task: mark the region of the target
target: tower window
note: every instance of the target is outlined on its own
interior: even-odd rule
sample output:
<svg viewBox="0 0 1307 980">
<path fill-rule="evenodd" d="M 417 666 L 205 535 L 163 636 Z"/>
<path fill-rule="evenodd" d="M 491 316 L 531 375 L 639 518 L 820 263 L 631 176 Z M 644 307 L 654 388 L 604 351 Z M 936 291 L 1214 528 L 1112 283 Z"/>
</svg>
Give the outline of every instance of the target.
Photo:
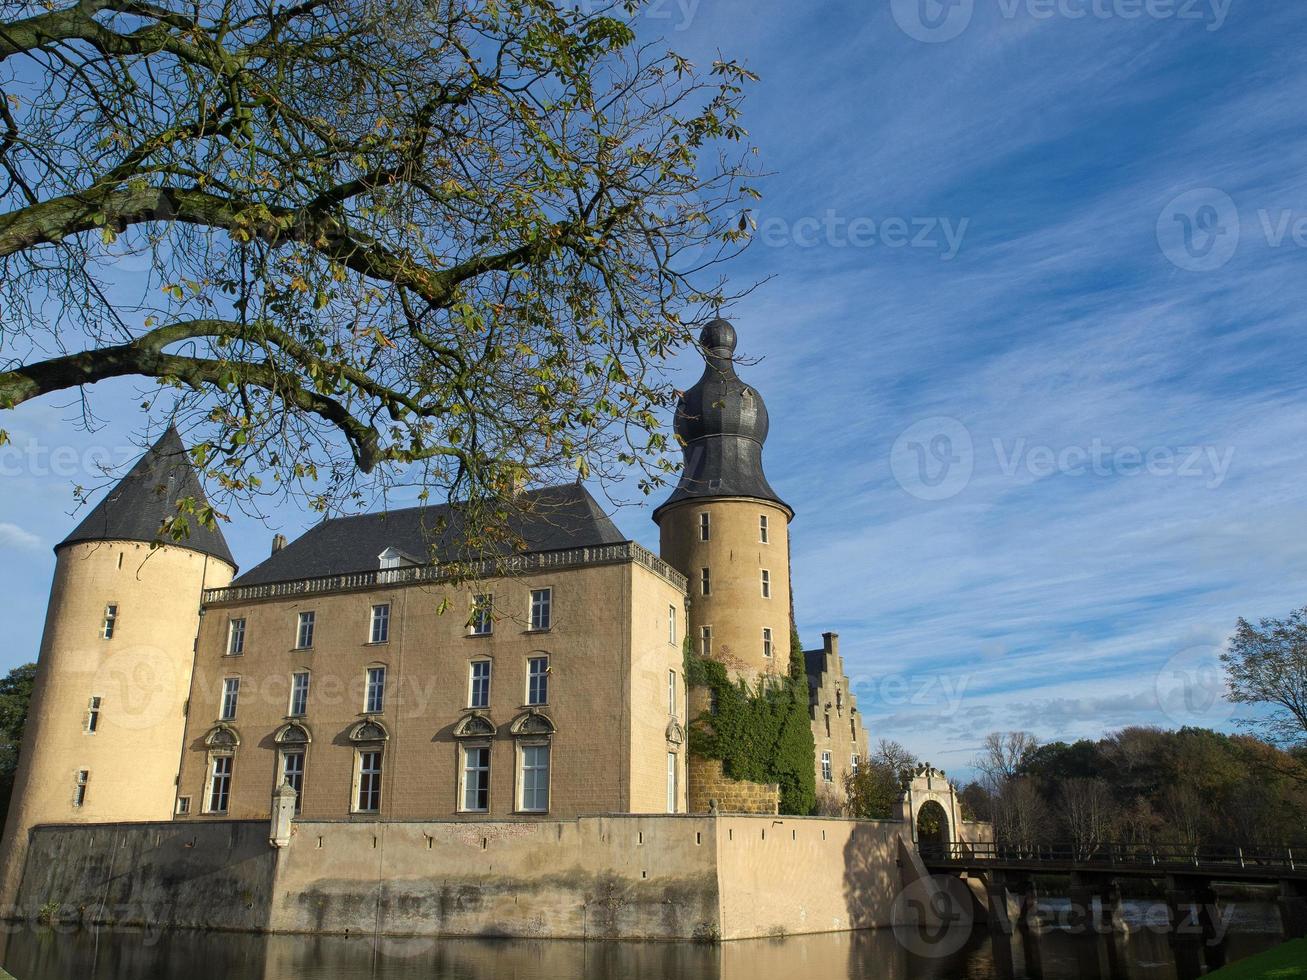
<svg viewBox="0 0 1307 980">
<path fill-rule="evenodd" d="M 371 609 L 370 632 L 370 642 L 374 644 L 387 643 L 389 638 L 389 624 L 391 608 L 389 603 L 373 605 Z"/>
<path fill-rule="evenodd" d="M 528 658 L 528 690 L 527 705 L 544 705 L 548 703 L 549 663 L 548 656 Z"/>
<path fill-rule="evenodd" d="M 855 776 L 859 774 L 860 760 L 859 756 L 855 751 L 850 758 L 850 765 L 851 773 Z"/>
<path fill-rule="evenodd" d="M 706 596 L 711 594 L 710 569 L 705 567 L 701 569 L 701 594 Z"/>
<path fill-rule="evenodd" d="M 105 609 L 104 619 L 102 625 L 102 638 L 107 640 L 113 638 L 116 627 L 116 621 L 118 614 L 118 608 L 116 604 L 108 604 Z"/>
<path fill-rule="evenodd" d="M 764 657 L 769 658 L 773 657 L 773 648 L 772 629 L 765 626 L 762 630 L 762 639 L 763 653 Z"/>
<path fill-rule="evenodd" d="M 224 681 L 223 695 L 220 716 L 220 720 L 234 720 L 237 714 L 240 683 L 240 677 L 226 677 Z"/>
<path fill-rule="evenodd" d="M 102 700 L 101 696 L 93 696 L 89 699 L 86 723 L 86 733 L 95 735 L 98 730 Z"/>
<path fill-rule="evenodd" d="M 298 614 L 296 648 L 301 649 L 307 649 L 313 646 L 315 627 L 315 611 L 305 611 Z"/>
<path fill-rule="evenodd" d="M 706 625 L 700 627 L 700 656 L 707 657 L 711 656 L 712 648 L 712 627 Z"/>
<path fill-rule="evenodd" d="M 478 636 L 491 635 L 493 624 L 492 614 L 493 604 L 493 594 L 480 594 L 474 596 L 469 626 L 471 635 Z"/>
<path fill-rule="evenodd" d="M 771 598 L 771 585 L 770 572 L 764 569 L 761 573 L 761 593 L 763 598 Z"/>
<path fill-rule="evenodd" d="M 76 777 L 75 790 L 73 805 L 79 808 L 83 806 L 86 799 L 87 787 L 89 780 L 89 770 L 79 770 Z"/>
<path fill-rule="evenodd" d="M 768 515 L 760 515 L 759 522 L 760 543 L 769 543 L 769 536 Z"/>
<path fill-rule="evenodd" d="M 487 708 L 489 703 L 491 676 L 491 662 L 487 660 L 478 660 L 470 663 L 470 681 L 469 704 L 470 708 Z"/>
<path fill-rule="evenodd" d="M 552 597 L 552 589 L 546 588 L 531 591 L 530 598 L 530 629 L 540 631 L 551 629 Z"/>
<path fill-rule="evenodd" d="M 297 671 L 292 674 L 291 694 L 289 708 L 289 715 L 297 717 L 306 714 L 310 685 L 310 673 L 306 671 Z"/>
<path fill-rule="evenodd" d="M 821 772 L 823 781 L 828 783 L 833 781 L 833 775 L 831 755 L 830 751 L 823 751 L 821 755 Z"/>
<path fill-rule="evenodd" d="M 673 605 L 669 605 L 667 622 L 668 626 L 668 643 L 674 645 L 677 643 L 676 626 L 676 607 Z"/>
<path fill-rule="evenodd" d="M 380 810 L 381 795 L 382 753 L 376 750 L 358 752 L 358 788 L 356 812 L 374 813 Z"/>
<path fill-rule="evenodd" d="M 699 534 L 700 541 L 708 541 L 710 538 L 710 516 L 708 512 L 699 513 L 699 522 L 698 526 Z"/>
<path fill-rule="evenodd" d="M 231 618 L 229 622 L 229 633 L 227 651 L 228 656 L 243 655 L 246 623 L 245 618 Z"/>
</svg>

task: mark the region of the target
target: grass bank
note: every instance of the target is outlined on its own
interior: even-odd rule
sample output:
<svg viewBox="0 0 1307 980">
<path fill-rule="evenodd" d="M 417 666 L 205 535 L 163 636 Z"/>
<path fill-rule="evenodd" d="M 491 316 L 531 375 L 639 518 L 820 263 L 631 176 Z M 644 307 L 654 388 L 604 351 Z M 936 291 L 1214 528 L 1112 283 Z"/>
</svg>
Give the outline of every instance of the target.
<svg viewBox="0 0 1307 980">
<path fill-rule="evenodd" d="M 1208 974 L 1206 980 L 1307 980 L 1307 939 L 1296 939 L 1261 953 L 1241 960 Z"/>
</svg>

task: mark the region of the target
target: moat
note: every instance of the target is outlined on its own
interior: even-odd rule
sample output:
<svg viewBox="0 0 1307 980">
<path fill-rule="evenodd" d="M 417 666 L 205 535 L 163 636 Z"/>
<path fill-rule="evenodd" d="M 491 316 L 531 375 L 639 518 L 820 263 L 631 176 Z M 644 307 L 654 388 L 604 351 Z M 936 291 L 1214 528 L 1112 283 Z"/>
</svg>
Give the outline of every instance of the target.
<svg viewBox="0 0 1307 980">
<path fill-rule="evenodd" d="M 1048 928 L 1035 938 L 1009 944 L 981 929 L 933 937 L 935 956 L 907 949 L 915 943 L 891 929 L 735 942 L 719 944 L 496 940 L 482 939 L 375 939 L 368 937 L 257 936 L 219 933 L 67 930 L 17 928 L 7 936 L 2 965 L 19 980 L 88 980 L 120 977 L 201 980 L 418 980 L 563 980 L 568 977 L 589 980 L 790 980 L 796 976 L 819 980 L 986 980 L 1011 977 L 1050 980 L 1189 980 L 1200 973 L 1178 961 L 1150 903 L 1127 902 L 1126 911 L 1132 934 L 1115 940 Z M 1222 951 L 1230 961 L 1252 954 L 1280 942 L 1278 914 L 1272 904 L 1242 901 L 1236 904 Z M 1045 911 L 1055 917 L 1059 902 L 1051 900 Z"/>
</svg>

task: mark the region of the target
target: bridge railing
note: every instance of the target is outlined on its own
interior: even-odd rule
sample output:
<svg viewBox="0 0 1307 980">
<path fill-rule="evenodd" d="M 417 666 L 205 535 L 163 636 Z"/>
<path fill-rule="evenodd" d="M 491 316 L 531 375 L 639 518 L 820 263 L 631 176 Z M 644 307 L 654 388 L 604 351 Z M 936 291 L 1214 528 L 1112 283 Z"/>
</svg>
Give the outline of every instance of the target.
<svg viewBox="0 0 1307 980">
<path fill-rule="evenodd" d="M 949 844 L 921 844 L 922 859 L 983 864 L 989 863 L 1051 864 L 1093 867 L 1152 866 L 1163 868 L 1298 870 L 1300 866 L 1307 871 L 1307 857 L 1295 856 L 1292 848 L 1262 845 L 1226 846 L 1168 844 L 1080 843 L 1072 842 L 1025 844 L 985 842 L 958 842 Z"/>
</svg>

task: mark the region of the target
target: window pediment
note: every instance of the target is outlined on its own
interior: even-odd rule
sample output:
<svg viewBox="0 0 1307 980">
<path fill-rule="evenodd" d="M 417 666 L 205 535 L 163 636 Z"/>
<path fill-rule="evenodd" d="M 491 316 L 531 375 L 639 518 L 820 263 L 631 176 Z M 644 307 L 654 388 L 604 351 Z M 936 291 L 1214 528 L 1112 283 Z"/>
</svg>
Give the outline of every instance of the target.
<svg viewBox="0 0 1307 980">
<path fill-rule="evenodd" d="M 350 730 L 348 736 L 349 740 L 354 743 L 372 743 L 389 741 L 389 734 L 386 728 L 377 721 L 369 719 L 356 723 Z"/>
<path fill-rule="evenodd" d="M 510 725 L 510 734 L 514 736 L 552 736 L 556 731 L 555 725 L 547 715 L 535 710 L 530 710 L 518 716 Z"/>
<path fill-rule="evenodd" d="M 489 718 L 480 712 L 474 711 L 464 716 L 454 727 L 453 732 L 454 737 L 460 738 L 493 737 L 497 732 L 497 727 L 491 722 Z"/>
<path fill-rule="evenodd" d="M 207 748 L 218 751 L 231 751 L 240 745 L 240 736 L 235 728 L 227 724 L 220 724 L 209 730 L 204 739 L 204 743 Z"/>
<path fill-rule="evenodd" d="M 311 735 L 306 726 L 295 722 L 282 725 L 274 734 L 274 742 L 279 745 L 306 745 L 312 742 Z"/>
<path fill-rule="evenodd" d="M 678 720 L 674 718 L 668 724 L 665 734 L 666 739 L 669 744 L 678 746 L 684 744 L 685 740 L 685 733 L 683 728 Z"/>
</svg>

